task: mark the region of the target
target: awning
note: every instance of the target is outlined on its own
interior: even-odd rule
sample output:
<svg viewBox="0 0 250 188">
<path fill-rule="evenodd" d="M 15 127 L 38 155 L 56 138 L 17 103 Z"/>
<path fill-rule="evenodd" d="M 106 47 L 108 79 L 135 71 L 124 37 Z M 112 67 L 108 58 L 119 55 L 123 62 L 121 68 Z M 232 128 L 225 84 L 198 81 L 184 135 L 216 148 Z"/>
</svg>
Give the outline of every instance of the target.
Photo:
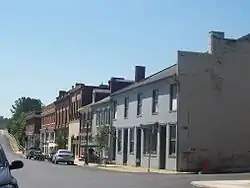
<svg viewBox="0 0 250 188">
<path fill-rule="evenodd" d="M 99 145 L 95 142 L 89 141 L 88 143 L 88 147 L 99 147 Z M 80 147 L 87 147 L 87 145 L 86 141 L 83 141 L 80 145 Z"/>
<path fill-rule="evenodd" d="M 58 145 L 54 143 L 49 143 L 48 146 L 50 148 L 56 147 Z"/>
</svg>

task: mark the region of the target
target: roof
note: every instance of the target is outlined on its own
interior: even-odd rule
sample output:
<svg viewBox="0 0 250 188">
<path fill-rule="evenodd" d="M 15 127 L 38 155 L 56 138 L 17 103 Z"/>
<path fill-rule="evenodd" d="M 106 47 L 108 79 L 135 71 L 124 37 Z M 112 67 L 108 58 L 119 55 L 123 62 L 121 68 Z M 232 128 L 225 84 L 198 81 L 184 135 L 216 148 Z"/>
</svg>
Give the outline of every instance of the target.
<svg viewBox="0 0 250 188">
<path fill-rule="evenodd" d="M 139 87 L 156 82 L 157 81 L 164 79 L 175 74 L 176 74 L 177 70 L 177 64 L 175 64 L 171 66 L 156 73 L 147 77 L 144 79 L 140 81 L 130 85 L 129 86 L 117 91 L 117 92 L 112 93 L 111 96 L 112 96 L 126 92 Z"/>
<path fill-rule="evenodd" d="M 105 98 L 103 98 L 103 99 L 96 102 L 91 105 L 93 106 L 105 103 L 109 102 L 111 99 L 111 97 L 109 96 Z"/>
</svg>

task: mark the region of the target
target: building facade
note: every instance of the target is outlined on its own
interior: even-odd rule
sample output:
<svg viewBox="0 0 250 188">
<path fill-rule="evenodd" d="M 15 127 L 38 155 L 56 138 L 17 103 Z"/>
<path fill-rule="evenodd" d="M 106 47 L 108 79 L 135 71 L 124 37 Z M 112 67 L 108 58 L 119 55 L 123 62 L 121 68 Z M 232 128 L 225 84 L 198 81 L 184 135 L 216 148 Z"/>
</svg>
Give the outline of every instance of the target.
<svg viewBox="0 0 250 188">
<path fill-rule="evenodd" d="M 105 139 L 102 139 L 106 142 L 105 144 L 106 148 L 105 146 L 103 153 L 103 157 L 108 158 L 110 162 L 111 161 L 114 161 L 116 152 L 115 153 L 116 143 L 116 132 L 114 128 L 113 126 L 112 128 L 113 123 L 112 122 L 113 118 L 112 117 L 112 108 L 111 97 L 109 96 L 105 98 L 99 101 L 98 101 L 91 105 L 93 117 L 92 122 L 92 131 L 93 137 L 94 137 L 99 134 L 103 134 L 105 135 L 100 135 Z"/>
<path fill-rule="evenodd" d="M 40 143 L 42 150 L 45 154 L 47 154 L 53 150 L 54 150 L 56 146 L 55 141 L 55 132 L 56 114 L 56 110 L 55 105 L 56 104 L 52 103 L 48 105 L 44 107 L 43 107 L 41 115 L 41 122 L 40 139 Z"/>
<path fill-rule="evenodd" d="M 206 166 L 207 170 L 246 167 L 250 166 L 250 158 L 248 142 L 246 141 L 250 132 L 250 118 L 247 112 L 250 106 L 248 97 L 250 93 L 250 87 L 248 83 L 250 76 L 248 73 L 250 66 L 249 62 L 250 58 L 250 34 L 236 39 L 229 39 L 225 37 L 223 32 L 211 32 L 209 48 L 208 52 L 198 52 L 178 51 L 177 64 L 139 81 L 132 85 L 111 95 L 113 102 L 113 124 L 116 128 L 117 135 L 116 160 L 117 164 L 127 164 L 147 167 L 150 164 L 152 168 L 156 168 L 183 171 L 197 171 L 201 170 Z"/>
<path fill-rule="evenodd" d="M 141 67 L 136 67 L 135 76 L 135 83 L 127 87 L 112 94 L 111 96 L 113 104 L 113 125 L 116 129 L 116 164 L 127 164 L 137 166 L 148 167 L 150 161 L 151 168 L 167 169 L 176 170 L 176 143 L 174 142 L 176 129 L 177 119 L 176 84 L 173 77 L 176 73 L 176 66 L 172 66 L 146 78 L 145 77 L 145 68 Z"/>
<path fill-rule="evenodd" d="M 178 139 L 178 145 L 177 149 L 178 157 L 178 170 L 194 170 L 198 169 L 205 160 L 210 169 L 237 168 L 250 166 L 250 157 L 248 139 L 250 132 L 250 118 L 248 114 L 248 110 L 250 106 L 249 98 L 250 90 L 250 86 L 248 83 L 250 79 L 249 71 L 250 65 L 250 49 L 249 34 L 236 39 L 232 39 L 226 38 L 223 32 L 213 31 L 209 33 L 209 45 L 208 52 L 203 53 L 199 52 L 178 51 L 178 70 L 177 79 L 179 83 L 178 110 L 178 127 L 177 131 Z"/>
<path fill-rule="evenodd" d="M 56 138 L 55 141 L 58 146 L 58 147 L 63 149 L 68 148 L 68 142 L 69 124 L 69 118 L 70 100 L 70 95 L 68 92 L 64 91 L 59 91 L 59 94 L 55 102 L 54 101 L 55 107 L 56 118 L 55 127 L 55 134 Z"/>
<path fill-rule="evenodd" d="M 69 92 L 70 94 L 70 114 L 69 135 L 70 140 L 69 138 L 68 144 L 69 148 L 68 149 L 72 151 L 75 155 L 76 157 L 80 157 L 82 155 L 83 151 L 83 150 L 80 146 L 84 136 L 81 131 L 82 130 L 83 130 L 80 125 L 85 120 L 80 118 L 80 114 L 79 109 L 91 103 L 93 99 L 97 98 L 97 99 L 103 96 L 104 96 L 105 98 L 107 90 L 109 93 L 109 89 L 107 85 L 94 86 L 90 86 L 82 84 L 77 83 Z M 98 90 L 102 90 L 100 91 L 98 93 Z"/>
<path fill-rule="evenodd" d="M 41 112 L 31 112 L 26 115 L 25 133 L 25 149 L 28 149 L 32 147 L 39 148 L 40 146 L 40 137 L 41 119 Z"/>
</svg>

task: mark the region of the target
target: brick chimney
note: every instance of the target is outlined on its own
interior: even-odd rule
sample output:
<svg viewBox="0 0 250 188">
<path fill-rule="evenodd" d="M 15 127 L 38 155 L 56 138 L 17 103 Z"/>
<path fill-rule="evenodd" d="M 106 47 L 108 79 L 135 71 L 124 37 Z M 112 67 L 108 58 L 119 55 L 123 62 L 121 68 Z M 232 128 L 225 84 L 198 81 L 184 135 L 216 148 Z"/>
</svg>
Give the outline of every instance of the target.
<svg viewBox="0 0 250 188">
<path fill-rule="evenodd" d="M 145 77 L 146 70 L 145 66 L 135 66 L 135 82 L 138 82 L 146 78 Z"/>
</svg>

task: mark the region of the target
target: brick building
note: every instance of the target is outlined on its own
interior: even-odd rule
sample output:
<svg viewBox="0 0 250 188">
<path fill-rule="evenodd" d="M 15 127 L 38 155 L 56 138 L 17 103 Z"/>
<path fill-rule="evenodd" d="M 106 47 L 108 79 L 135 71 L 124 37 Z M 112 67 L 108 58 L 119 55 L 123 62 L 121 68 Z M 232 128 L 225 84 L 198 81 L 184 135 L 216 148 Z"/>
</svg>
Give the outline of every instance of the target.
<svg viewBox="0 0 250 188">
<path fill-rule="evenodd" d="M 69 111 L 70 101 L 69 92 L 63 91 L 59 91 L 59 94 L 54 103 L 55 105 L 55 112 L 56 116 L 55 123 L 55 136 L 56 138 L 55 141 L 57 145 L 60 139 L 60 143 L 58 147 L 65 148 L 67 148 L 68 139 L 69 115 Z"/>
<path fill-rule="evenodd" d="M 26 115 L 25 133 L 25 148 L 28 149 L 32 147 L 34 147 L 39 148 L 40 142 L 40 137 L 41 119 L 41 112 L 31 112 Z"/>
<path fill-rule="evenodd" d="M 55 144 L 55 130 L 56 114 L 56 110 L 55 105 L 56 104 L 52 103 L 43 108 L 42 110 L 41 117 L 41 121 L 40 140 L 40 144 L 42 149 L 43 147 L 43 152 L 46 154 L 52 150 L 53 150 L 56 145 Z"/>
<path fill-rule="evenodd" d="M 82 107 L 92 102 L 93 98 L 92 94 L 94 90 L 100 90 L 109 91 L 109 87 L 106 85 L 94 86 L 90 86 L 79 83 L 76 83 L 69 92 L 70 98 L 70 112 L 69 119 L 70 123 L 69 124 L 69 132 L 68 149 L 72 151 L 76 156 L 80 155 L 79 149 L 80 151 L 80 140 L 81 140 L 79 136 L 80 124 L 80 114 L 78 110 Z M 99 92 L 95 94 L 97 98 L 102 98 L 106 96 L 105 92 Z"/>
</svg>

